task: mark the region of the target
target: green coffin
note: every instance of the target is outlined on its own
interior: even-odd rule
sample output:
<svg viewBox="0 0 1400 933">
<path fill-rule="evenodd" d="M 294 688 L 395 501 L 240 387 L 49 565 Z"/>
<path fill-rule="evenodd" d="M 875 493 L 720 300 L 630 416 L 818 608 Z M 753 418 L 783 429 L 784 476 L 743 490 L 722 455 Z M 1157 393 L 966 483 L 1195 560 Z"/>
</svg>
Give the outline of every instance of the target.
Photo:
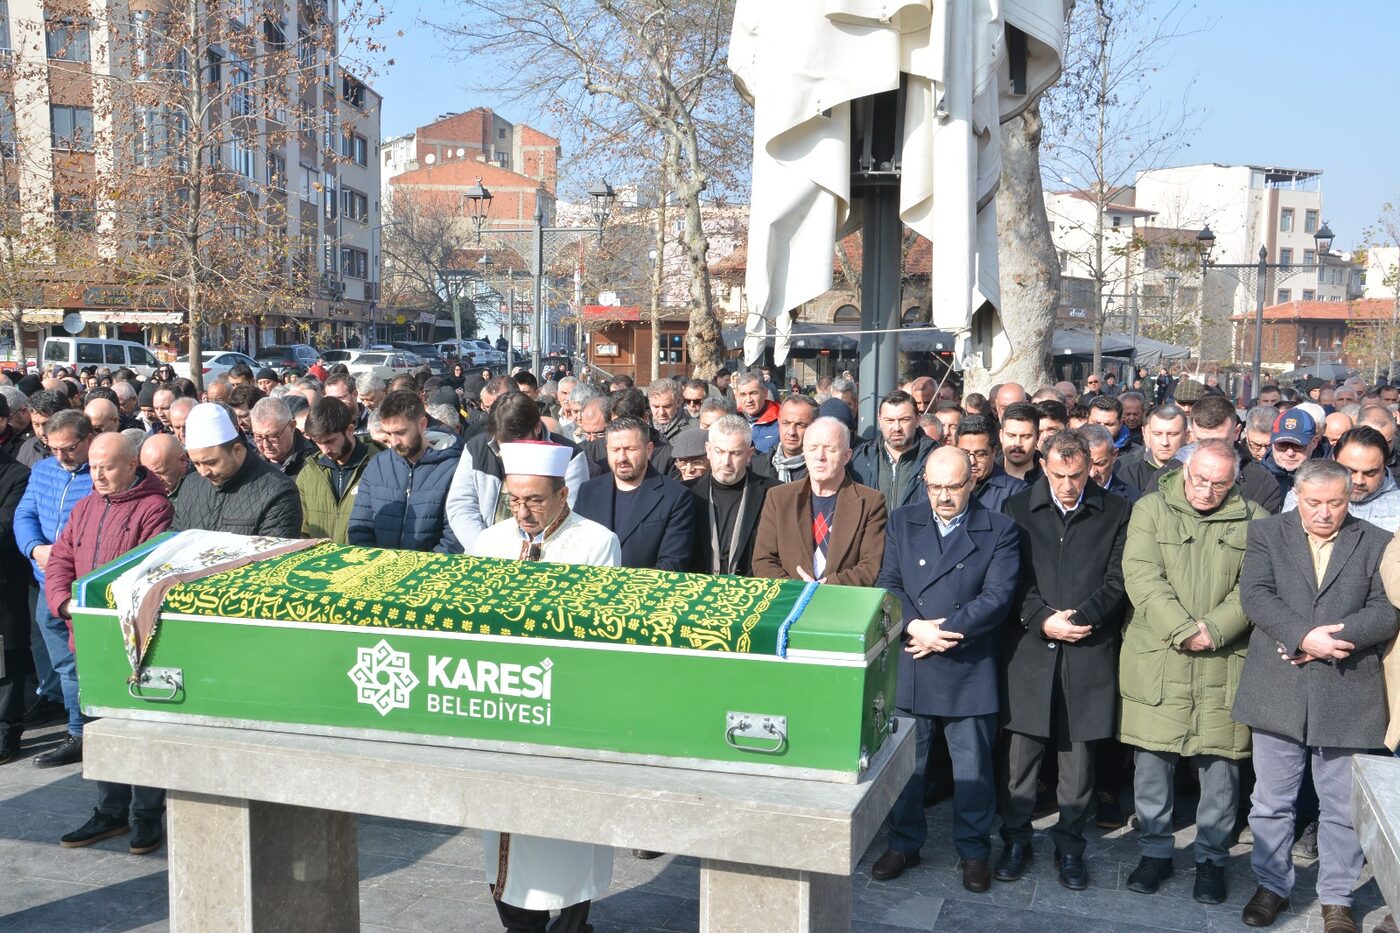
<svg viewBox="0 0 1400 933">
<path fill-rule="evenodd" d="M 635 570 L 514 562 L 324 544 L 177 585 L 165 595 L 158 628 L 137 675 L 133 675 L 109 587 L 117 576 L 143 559 L 159 538 L 78 582 L 73 616 L 83 710 L 87 715 L 178 721 L 854 782 L 889 734 L 897 661 L 889 631 L 899 607 L 883 590 Z"/>
</svg>

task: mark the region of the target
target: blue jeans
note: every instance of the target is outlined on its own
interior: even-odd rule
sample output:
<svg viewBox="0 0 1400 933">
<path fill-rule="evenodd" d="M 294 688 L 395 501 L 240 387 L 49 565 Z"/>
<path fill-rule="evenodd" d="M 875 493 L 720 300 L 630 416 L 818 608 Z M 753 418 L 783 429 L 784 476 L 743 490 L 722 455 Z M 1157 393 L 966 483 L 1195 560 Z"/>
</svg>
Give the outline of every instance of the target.
<svg viewBox="0 0 1400 933">
<path fill-rule="evenodd" d="M 35 617 L 47 649 L 51 665 L 58 678 L 62 693 L 63 702 L 68 714 L 68 732 L 81 738 L 83 731 L 83 719 L 80 708 L 79 693 L 75 656 L 69 645 L 69 631 L 62 618 L 52 617 L 42 593 L 36 604 Z"/>
<path fill-rule="evenodd" d="M 57 673 L 53 670 L 46 642 L 39 625 L 36 605 L 43 602 L 42 590 L 31 585 L 30 591 L 31 625 L 31 650 L 38 687 L 37 692 L 39 696 L 54 702 L 63 702 L 63 694 Z"/>
<path fill-rule="evenodd" d="M 924 789 L 929 746 L 935 728 L 941 728 L 946 738 L 954 777 L 953 816 L 953 842 L 960 859 L 987 859 L 990 855 L 990 837 L 995 815 L 995 789 L 993 771 L 993 745 L 997 728 L 997 714 L 956 718 L 919 715 L 898 708 L 898 716 L 913 717 L 916 731 L 915 771 L 891 810 L 889 846 L 907 854 L 917 854 L 926 842 L 928 833 L 924 805 Z"/>
</svg>

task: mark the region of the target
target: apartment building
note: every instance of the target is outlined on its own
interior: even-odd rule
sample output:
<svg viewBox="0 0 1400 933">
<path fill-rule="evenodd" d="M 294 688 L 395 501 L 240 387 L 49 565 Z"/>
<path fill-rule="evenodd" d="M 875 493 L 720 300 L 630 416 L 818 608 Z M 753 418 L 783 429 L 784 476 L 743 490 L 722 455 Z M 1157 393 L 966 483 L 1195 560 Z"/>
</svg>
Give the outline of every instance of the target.
<svg viewBox="0 0 1400 933">
<path fill-rule="evenodd" d="M 208 13 L 192 30 L 183 31 L 169 6 L 105 3 L 60 6 L 55 0 L 0 0 L 0 122 L 9 235 L 28 238 L 22 280 L 5 283 L 18 298 L 27 356 L 34 357 L 43 338 L 80 319 L 85 333 L 134 339 L 171 354 L 185 351 L 187 306 L 175 275 L 157 262 L 179 239 L 195 186 L 206 192 L 202 207 L 221 199 L 226 213 L 203 216 L 199 248 L 229 266 L 202 300 L 205 346 L 251 350 L 273 341 L 308 340 L 330 345 L 368 334 L 377 282 L 370 259 L 379 233 L 379 95 L 339 65 L 336 0 L 303 0 L 289 4 L 243 0 Z M 280 278 L 286 288 L 254 296 L 252 282 Z M 201 108 L 186 107 L 196 86 Z M 189 157 L 194 139 L 198 164 Z"/>
</svg>

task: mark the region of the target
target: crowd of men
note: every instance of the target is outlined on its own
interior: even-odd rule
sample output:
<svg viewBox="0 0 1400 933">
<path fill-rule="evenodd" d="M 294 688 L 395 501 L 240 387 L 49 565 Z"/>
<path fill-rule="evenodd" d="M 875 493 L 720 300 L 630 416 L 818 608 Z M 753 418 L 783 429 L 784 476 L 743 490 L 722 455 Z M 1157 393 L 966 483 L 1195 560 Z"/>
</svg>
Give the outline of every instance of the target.
<svg viewBox="0 0 1400 933">
<path fill-rule="evenodd" d="M 1290 902 L 1294 853 L 1319 859 L 1318 893 L 1327 933 L 1356 930 L 1350 909 L 1364 859 L 1350 815 L 1350 757 L 1400 740 L 1400 615 L 1398 387 L 1347 382 L 1265 389 L 1242 411 L 1213 384 L 1166 378 L 1127 392 L 1096 376 L 1034 389 L 1010 383 L 960 397 L 948 383 L 917 376 L 879 400 L 875 424 L 857 424 L 857 384 L 844 377 L 779 394 L 765 370 L 655 383 L 643 392 L 624 376 L 603 385 L 566 376 L 541 384 L 529 373 L 355 378 L 340 370 L 295 379 L 237 366 L 198 392 L 189 380 L 143 381 L 127 370 L 0 376 L 0 628 L 6 655 L 0 686 L 0 765 L 20 756 L 24 729 L 66 721 L 65 741 L 32 759 L 41 768 L 81 761 L 83 724 L 69 610 L 75 579 L 167 529 L 321 538 L 354 545 L 581 562 L 882 587 L 902 604 L 897 710 L 915 722 L 917 771 L 892 809 L 888 849 L 873 865 L 874 878 L 888 882 L 919 862 L 928 834 L 925 806 L 951 795 L 954 847 L 969 892 L 1019 880 L 1033 861 L 1032 819 L 1058 812 L 1050 837 L 1058 880 L 1071 891 L 1087 888 L 1086 824 L 1121 828 L 1129 788 L 1141 857 L 1126 887 L 1150 895 L 1173 873 L 1175 795 L 1197 794 L 1193 897 L 1208 905 L 1226 900 L 1229 847 L 1250 841 L 1257 890 L 1242 911 L 1244 924 L 1268 927 Z M 102 784 L 92 819 L 60 841 L 75 848 L 131 831 L 134 854 L 160 847 L 163 791 Z M 568 928 L 585 928 L 587 911 L 565 897 L 502 909 L 503 923 L 530 930 L 564 907 Z"/>
</svg>

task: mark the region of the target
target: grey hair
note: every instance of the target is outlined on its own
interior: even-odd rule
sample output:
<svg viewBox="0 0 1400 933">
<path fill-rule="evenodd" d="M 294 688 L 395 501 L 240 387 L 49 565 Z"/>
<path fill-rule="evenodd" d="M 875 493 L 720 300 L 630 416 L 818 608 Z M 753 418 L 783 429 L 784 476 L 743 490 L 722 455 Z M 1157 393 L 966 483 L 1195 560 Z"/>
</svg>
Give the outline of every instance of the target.
<svg viewBox="0 0 1400 933">
<path fill-rule="evenodd" d="M 761 373 L 751 371 L 748 371 L 737 374 L 734 378 L 734 389 L 753 384 L 764 385 Z"/>
<path fill-rule="evenodd" d="M 356 395 L 363 396 L 372 395 L 386 389 L 386 384 L 383 378 L 372 373 L 361 373 L 355 380 Z"/>
<path fill-rule="evenodd" d="M 1181 419 L 1184 427 L 1188 420 L 1185 411 L 1174 403 L 1165 403 L 1154 408 L 1148 416 L 1149 420 L 1166 421 Z"/>
<path fill-rule="evenodd" d="M 605 393 L 589 382 L 579 382 L 570 394 L 569 402 L 580 409 L 588 402 L 603 397 Z"/>
<path fill-rule="evenodd" d="M 1136 390 L 1129 390 L 1121 393 L 1118 397 L 1120 402 L 1127 398 L 1133 398 L 1146 404 L 1146 398 L 1144 393 Z"/>
<path fill-rule="evenodd" d="M 836 427 L 840 428 L 839 435 L 842 438 L 844 449 L 849 449 L 851 441 L 851 433 L 849 428 L 844 422 L 837 418 L 830 416 L 824 416 L 816 418 L 808 427 L 807 429 L 808 435 L 815 428 L 826 426 Z"/>
<path fill-rule="evenodd" d="M 50 418 L 46 426 L 46 435 L 51 436 L 56 432 L 71 430 L 76 432 L 78 440 L 86 439 L 94 433 L 94 427 L 86 415 L 79 411 L 72 409 L 67 409 L 57 413 Z"/>
<path fill-rule="evenodd" d="M 664 397 L 669 397 L 674 399 L 678 394 L 678 390 L 675 382 L 669 379 L 664 379 L 652 383 L 647 390 L 647 396 L 649 401 Z"/>
<path fill-rule="evenodd" d="M 1183 462 L 1188 467 L 1193 463 L 1197 456 L 1203 453 L 1213 455 L 1230 463 L 1233 469 L 1232 478 L 1238 477 L 1240 466 L 1240 458 L 1238 450 L 1231 444 L 1221 439 L 1211 439 L 1198 442 L 1187 454 Z"/>
<path fill-rule="evenodd" d="M 711 396 L 705 399 L 701 406 L 699 414 L 703 414 L 709 411 L 719 410 L 727 414 L 737 414 L 737 409 L 734 404 L 727 399 L 721 397 Z"/>
<path fill-rule="evenodd" d="M 284 428 L 293 418 L 290 408 L 285 401 L 279 398 L 268 397 L 260 400 L 251 408 L 249 416 L 250 422 L 272 423 Z"/>
<path fill-rule="evenodd" d="M 1294 485 L 1331 483 L 1340 480 L 1344 482 L 1346 492 L 1349 496 L 1352 486 L 1351 474 L 1348 468 L 1333 460 L 1323 459 L 1309 459 L 1300 466 L 1294 475 Z"/>
<path fill-rule="evenodd" d="M 1272 432 L 1273 425 L 1278 416 L 1279 411 L 1276 407 L 1267 405 L 1256 405 L 1248 410 L 1246 417 L 1246 430 L 1258 432 Z"/>
<path fill-rule="evenodd" d="M 841 377 L 832 380 L 830 387 L 830 393 L 840 392 L 844 393 L 849 392 L 854 393 L 857 387 L 854 380 Z"/>
<path fill-rule="evenodd" d="M 308 375 L 301 377 L 296 380 L 295 385 L 300 387 L 313 389 L 319 393 L 324 393 L 324 385 L 320 380 Z"/>
<path fill-rule="evenodd" d="M 564 376 L 558 380 L 557 387 L 557 391 L 568 391 L 578 384 L 578 379 L 573 376 Z"/>
<path fill-rule="evenodd" d="M 1090 458 L 1090 453 L 1088 445 L 1084 437 L 1075 430 L 1062 430 L 1057 432 L 1050 437 L 1044 455 L 1048 457 L 1052 453 L 1057 454 L 1062 461 L 1076 460 L 1082 458 L 1087 462 Z"/>
<path fill-rule="evenodd" d="M 1338 409 L 1338 412 L 1347 416 L 1352 420 L 1353 424 L 1357 423 L 1361 410 L 1361 405 L 1358 403 L 1350 403 Z"/>
<path fill-rule="evenodd" d="M 26 410 L 30 407 L 28 397 L 19 389 L 9 385 L 0 386 L 0 396 L 4 397 L 12 414 L 17 411 L 22 410 Z"/>
<path fill-rule="evenodd" d="M 175 398 L 172 402 L 169 409 L 172 415 L 178 411 L 183 411 L 186 415 L 199 403 L 194 399 L 183 396 Z"/>
<path fill-rule="evenodd" d="M 714 421 L 708 429 L 707 440 L 712 442 L 717 440 L 720 435 L 737 436 L 743 437 L 746 443 L 752 443 L 752 428 L 746 419 L 737 414 L 725 414 Z"/>
<path fill-rule="evenodd" d="M 130 441 L 135 456 L 139 457 L 141 447 L 143 444 L 146 436 L 144 430 L 140 428 L 129 428 L 119 432 Z"/>
<path fill-rule="evenodd" d="M 115 381 L 112 388 L 121 403 L 137 397 L 137 393 L 130 383 L 123 381 Z"/>
<path fill-rule="evenodd" d="M 290 388 L 284 384 L 279 383 L 273 387 L 271 391 L 268 393 L 268 397 L 275 398 L 282 398 L 290 394 Z"/>
<path fill-rule="evenodd" d="M 1076 430 L 1079 435 L 1091 452 L 1093 448 L 1104 446 L 1114 447 L 1113 435 L 1103 425 L 1095 423 L 1087 423 Z"/>
</svg>

